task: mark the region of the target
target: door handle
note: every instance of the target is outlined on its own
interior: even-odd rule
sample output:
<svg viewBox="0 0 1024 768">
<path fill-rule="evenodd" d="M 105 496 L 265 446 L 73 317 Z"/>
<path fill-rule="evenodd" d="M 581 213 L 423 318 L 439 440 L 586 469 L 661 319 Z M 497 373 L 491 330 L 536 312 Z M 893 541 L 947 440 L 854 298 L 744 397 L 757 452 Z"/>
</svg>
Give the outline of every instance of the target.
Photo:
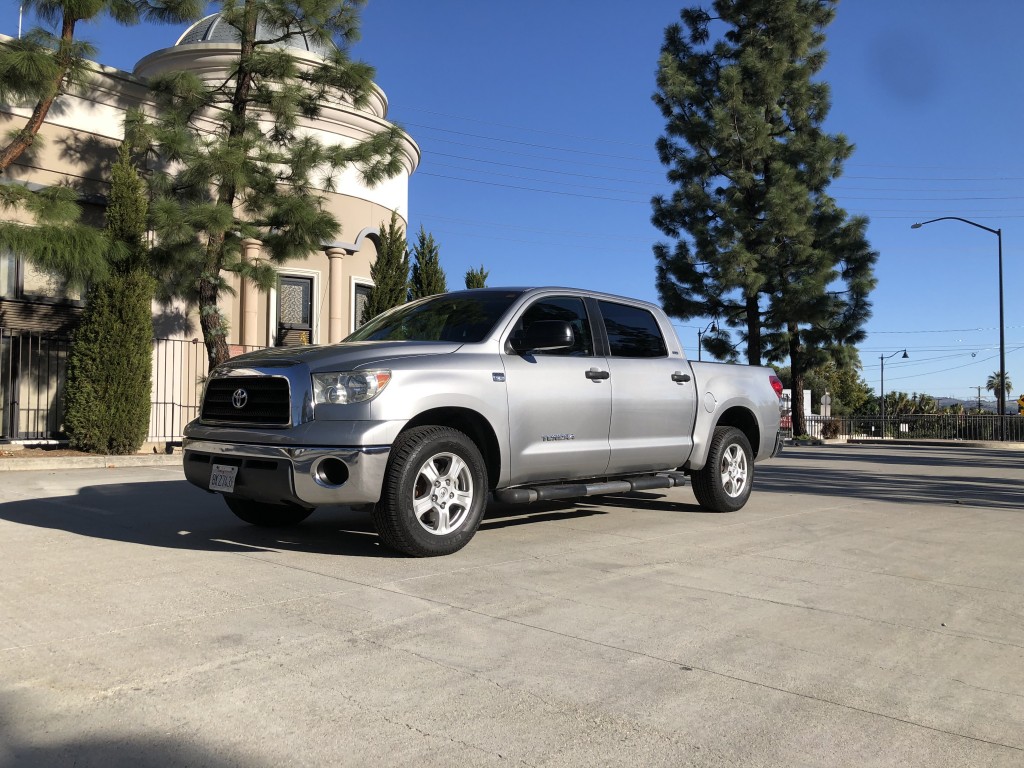
<svg viewBox="0 0 1024 768">
<path fill-rule="evenodd" d="M 596 368 L 591 368 L 585 372 L 585 376 L 589 379 L 594 380 L 602 380 L 610 378 L 610 373 L 607 371 L 600 370 Z"/>
<path fill-rule="evenodd" d="M 672 381 L 679 383 L 689 382 L 691 378 L 689 374 L 682 373 L 677 371 L 672 374 L 671 377 Z"/>
</svg>

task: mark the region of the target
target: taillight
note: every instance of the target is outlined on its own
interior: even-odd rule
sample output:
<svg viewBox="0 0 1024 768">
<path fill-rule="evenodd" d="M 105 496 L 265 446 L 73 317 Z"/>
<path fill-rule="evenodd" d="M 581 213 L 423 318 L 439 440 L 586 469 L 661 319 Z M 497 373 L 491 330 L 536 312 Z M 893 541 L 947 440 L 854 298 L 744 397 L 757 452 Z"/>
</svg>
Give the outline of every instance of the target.
<svg viewBox="0 0 1024 768">
<path fill-rule="evenodd" d="M 781 399 L 784 391 L 784 386 L 780 379 L 775 375 L 770 375 L 769 377 L 770 383 L 777 396 Z"/>
</svg>

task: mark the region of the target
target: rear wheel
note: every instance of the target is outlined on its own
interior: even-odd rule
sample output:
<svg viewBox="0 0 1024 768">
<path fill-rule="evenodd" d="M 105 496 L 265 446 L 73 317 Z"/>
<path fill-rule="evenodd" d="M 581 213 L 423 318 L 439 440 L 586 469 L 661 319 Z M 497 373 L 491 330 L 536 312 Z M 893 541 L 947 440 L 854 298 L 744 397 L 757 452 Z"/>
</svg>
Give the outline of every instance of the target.
<svg viewBox="0 0 1024 768">
<path fill-rule="evenodd" d="M 384 543 L 395 550 L 414 556 L 435 556 L 453 553 L 466 545 L 477 531 L 486 504 L 487 478 L 484 462 L 475 444 L 463 433 L 448 427 L 426 426 L 414 428 L 401 435 L 391 451 L 380 500 L 374 508 L 373 521 Z"/>
<path fill-rule="evenodd" d="M 694 474 L 692 480 L 693 490 L 699 504 L 706 509 L 719 512 L 737 511 L 744 506 L 751 492 L 753 477 L 753 466 L 752 451 L 748 440 L 744 433 L 735 427 L 716 427 L 713 433 L 705 466 Z"/>
<path fill-rule="evenodd" d="M 294 506 L 269 504 L 225 495 L 224 500 L 231 511 L 240 519 L 250 524 L 263 527 L 285 527 L 299 524 L 312 514 L 313 509 Z"/>
</svg>

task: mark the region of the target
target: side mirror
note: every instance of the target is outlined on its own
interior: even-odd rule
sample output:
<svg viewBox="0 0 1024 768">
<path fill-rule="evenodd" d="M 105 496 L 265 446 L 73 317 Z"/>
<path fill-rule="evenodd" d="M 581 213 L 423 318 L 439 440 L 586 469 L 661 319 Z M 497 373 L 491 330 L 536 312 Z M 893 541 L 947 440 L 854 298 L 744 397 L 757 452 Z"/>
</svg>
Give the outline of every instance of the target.
<svg viewBox="0 0 1024 768">
<path fill-rule="evenodd" d="M 526 330 L 515 333 L 510 340 L 511 348 L 517 353 L 552 351 L 570 349 L 574 344 L 574 331 L 567 321 L 549 320 L 532 322 Z"/>
</svg>

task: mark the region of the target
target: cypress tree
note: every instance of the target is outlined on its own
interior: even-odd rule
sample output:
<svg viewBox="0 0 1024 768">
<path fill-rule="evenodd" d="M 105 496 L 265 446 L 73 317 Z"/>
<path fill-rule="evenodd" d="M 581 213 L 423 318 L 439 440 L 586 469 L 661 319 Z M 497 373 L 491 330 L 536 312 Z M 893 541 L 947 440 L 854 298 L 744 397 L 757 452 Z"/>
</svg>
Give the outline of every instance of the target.
<svg viewBox="0 0 1024 768">
<path fill-rule="evenodd" d="M 110 197 L 106 217 L 106 227 L 110 273 L 107 278 L 91 286 L 87 294 L 87 304 L 81 323 L 73 335 L 65 394 L 65 426 L 71 447 L 94 453 L 127 454 L 136 452 L 147 436 L 151 404 L 152 328 L 151 308 L 155 285 L 146 268 L 146 227 L 147 203 L 142 184 L 125 142 L 121 146 L 118 162 L 112 169 Z"/>
<path fill-rule="evenodd" d="M 439 248 L 432 235 L 427 233 L 421 225 L 416 244 L 413 248 L 413 259 L 410 292 L 410 299 L 414 299 L 443 293 L 447 292 L 446 276 L 439 263 Z"/>
<path fill-rule="evenodd" d="M 802 391 L 804 373 L 830 359 L 843 364 L 849 346 L 864 338 L 863 324 L 870 315 L 869 292 L 874 287 L 873 266 L 877 257 L 865 238 L 867 219 L 848 216 L 826 192 L 854 149 L 844 136 L 821 129 L 831 104 L 828 85 L 813 79 L 825 63 L 824 29 L 834 17 L 836 0 L 715 0 L 710 11 L 690 7 L 681 12 L 682 23 L 667 27 L 660 57 L 654 99 L 666 120 L 666 131 L 656 145 L 674 190 L 671 195 L 654 197 L 652 221 L 672 242 L 655 244 L 657 287 L 665 310 L 681 319 L 712 315 L 720 318 L 719 331 L 705 338 L 706 348 L 718 358 L 728 357 L 733 347 L 728 328 L 736 330 L 751 365 L 789 360 L 792 374 L 794 431 L 803 431 Z"/>
<path fill-rule="evenodd" d="M 489 274 L 482 265 L 477 269 L 471 268 L 466 271 L 465 278 L 465 285 L 467 289 L 482 288 L 486 288 L 486 281 Z"/>
<path fill-rule="evenodd" d="M 409 288 L 409 257 L 405 233 L 399 224 L 397 212 L 393 211 L 387 227 L 381 222 L 377 257 L 371 268 L 371 276 L 375 285 L 370 292 L 361 322 L 365 322 L 393 307 L 406 302 Z"/>
</svg>

